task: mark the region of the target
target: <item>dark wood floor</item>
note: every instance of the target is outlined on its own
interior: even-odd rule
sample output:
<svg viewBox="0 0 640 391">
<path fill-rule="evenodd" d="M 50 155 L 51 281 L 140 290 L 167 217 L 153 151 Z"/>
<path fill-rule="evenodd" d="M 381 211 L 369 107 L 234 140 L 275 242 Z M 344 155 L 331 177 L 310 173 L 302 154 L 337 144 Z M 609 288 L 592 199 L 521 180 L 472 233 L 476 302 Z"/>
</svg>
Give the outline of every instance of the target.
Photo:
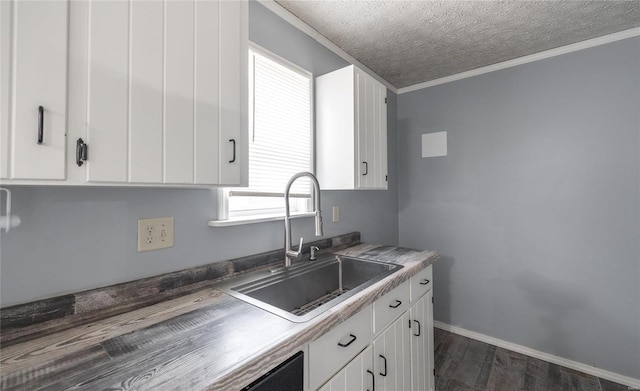
<svg viewBox="0 0 640 391">
<path fill-rule="evenodd" d="M 471 339 L 435 328 L 435 350 L 436 390 L 442 391 L 557 391 L 628 391 L 629 387 L 618 384 L 583 373 Z"/>
</svg>

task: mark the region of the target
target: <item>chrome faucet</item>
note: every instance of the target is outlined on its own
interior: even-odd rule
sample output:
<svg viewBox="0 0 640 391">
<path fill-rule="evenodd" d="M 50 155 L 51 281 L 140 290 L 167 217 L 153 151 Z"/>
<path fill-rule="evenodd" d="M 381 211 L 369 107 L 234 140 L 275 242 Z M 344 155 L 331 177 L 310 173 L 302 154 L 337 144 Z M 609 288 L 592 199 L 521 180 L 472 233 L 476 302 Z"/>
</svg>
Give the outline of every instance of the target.
<svg viewBox="0 0 640 391">
<path fill-rule="evenodd" d="M 314 188 L 314 198 L 315 220 L 315 236 L 323 236 L 322 217 L 320 207 L 320 187 L 317 178 L 312 173 L 306 172 L 301 172 L 292 176 L 285 188 L 284 199 L 285 197 L 285 261 L 285 267 L 291 266 L 293 260 L 299 258 L 302 252 L 303 239 L 301 236 L 299 247 L 297 252 L 291 249 L 291 229 L 290 212 L 289 199 L 290 189 L 292 185 L 297 179 L 305 176 L 311 178 Z"/>
</svg>

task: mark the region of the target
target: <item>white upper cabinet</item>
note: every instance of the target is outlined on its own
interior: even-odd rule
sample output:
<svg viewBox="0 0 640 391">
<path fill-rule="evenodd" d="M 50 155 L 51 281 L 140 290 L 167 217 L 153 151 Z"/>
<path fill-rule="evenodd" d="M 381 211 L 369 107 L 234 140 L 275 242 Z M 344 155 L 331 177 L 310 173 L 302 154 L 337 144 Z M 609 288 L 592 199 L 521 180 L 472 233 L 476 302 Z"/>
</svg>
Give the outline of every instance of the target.
<svg viewBox="0 0 640 391">
<path fill-rule="evenodd" d="M 66 176 L 65 163 L 65 152 L 67 120 L 67 80 L 68 2 L 56 0 L 44 1 L 0 1 L 0 86 L 0 177 L 5 179 L 48 180 L 64 180 Z"/>
<path fill-rule="evenodd" d="M 115 2 L 91 1 L 86 12 L 88 20 L 86 142 L 89 146 L 87 164 L 87 181 L 94 182 L 194 185 L 240 185 L 242 164 L 246 157 L 246 145 L 241 130 L 246 123 L 247 15 L 246 2 L 219 1 L 152 1 Z"/>
<path fill-rule="evenodd" d="M 241 170 L 242 166 L 248 167 L 248 163 L 241 164 L 245 157 L 241 159 L 240 155 L 246 156 L 248 152 L 248 141 L 240 139 L 247 137 L 247 115 L 248 105 L 246 97 L 248 89 L 248 11 L 244 2 L 232 1 L 221 1 L 220 6 L 220 14 L 219 18 L 221 35 L 219 42 L 220 67 L 219 72 L 220 77 L 219 98 L 220 133 L 219 138 L 219 158 L 220 162 L 218 183 L 228 185 L 239 185 L 242 175 Z M 210 23 L 209 19 L 203 19 L 203 23 Z"/>
<path fill-rule="evenodd" d="M 318 179 L 323 189 L 387 189 L 387 120 L 386 87 L 361 70 L 352 65 L 316 78 L 316 147 Z"/>
<path fill-rule="evenodd" d="M 126 185 L 180 186 L 245 185 L 247 174 L 247 124 L 248 6 L 246 1 L 177 0 L 115 1 L 92 0 L 72 2 L 52 0 L 48 1 L 0 1 L 0 85 L 0 175 L 9 184 Z M 81 139 L 87 145 L 86 154 L 77 162 L 77 142 Z M 38 143 L 40 124 L 42 123 L 42 142 Z"/>
</svg>

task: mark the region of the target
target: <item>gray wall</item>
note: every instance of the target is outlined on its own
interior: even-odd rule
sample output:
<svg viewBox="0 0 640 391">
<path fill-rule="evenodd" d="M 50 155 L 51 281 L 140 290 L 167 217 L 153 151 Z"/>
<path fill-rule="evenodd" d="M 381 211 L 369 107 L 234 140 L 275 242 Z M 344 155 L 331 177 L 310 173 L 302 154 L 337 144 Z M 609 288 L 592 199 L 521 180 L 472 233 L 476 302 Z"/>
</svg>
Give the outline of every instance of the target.
<svg viewBox="0 0 640 391">
<path fill-rule="evenodd" d="M 399 224 L 401 245 L 438 250 L 445 258 L 435 265 L 435 318 L 439 321 L 636 378 L 640 375 L 640 38 L 629 39 L 398 96 L 399 168 Z M 421 133 L 448 131 L 448 157 L 420 158 Z"/>
<path fill-rule="evenodd" d="M 218 228 L 207 227 L 207 221 L 216 217 L 216 192 L 209 190 L 113 188 L 12 187 L 14 212 L 22 217 L 22 226 L 7 233 L 0 233 L 0 287 L 1 305 L 6 306 L 71 292 L 103 286 L 283 247 L 283 222 L 277 222 Z M 361 231 L 363 242 L 398 244 L 397 199 L 397 176 L 390 175 L 389 191 L 323 191 L 322 196 L 326 237 L 357 230 Z M 262 46 L 319 75 L 347 65 L 343 60 L 257 3 L 250 2 L 250 39 Z M 136 243 L 137 218 L 175 216 L 175 247 L 166 250 L 138 253 Z M 391 94 L 388 119 L 389 173 L 397 171 L 396 157 L 396 97 Z M 313 240 L 313 219 L 298 219 L 293 222 L 293 236 Z M 340 206 L 341 219 L 339 223 L 331 223 L 331 206 Z"/>
</svg>

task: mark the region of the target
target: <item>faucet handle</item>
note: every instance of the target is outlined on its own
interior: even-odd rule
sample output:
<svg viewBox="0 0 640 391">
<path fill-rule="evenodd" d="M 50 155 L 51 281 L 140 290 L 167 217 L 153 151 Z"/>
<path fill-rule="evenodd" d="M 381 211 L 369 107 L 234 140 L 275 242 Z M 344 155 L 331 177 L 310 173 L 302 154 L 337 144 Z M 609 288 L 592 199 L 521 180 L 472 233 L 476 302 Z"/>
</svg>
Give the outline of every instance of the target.
<svg viewBox="0 0 640 391">
<path fill-rule="evenodd" d="M 293 251 L 292 249 L 288 250 L 286 250 L 285 254 L 286 264 L 285 262 L 285 267 L 287 267 L 291 266 L 291 265 L 290 261 L 294 259 L 299 259 L 300 255 L 302 254 L 303 238 L 301 236 L 299 246 L 297 251 Z"/>
<path fill-rule="evenodd" d="M 302 236 L 300 239 L 300 241 L 299 246 L 296 255 L 298 257 L 302 254 L 303 240 L 304 240 Z"/>
</svg>

